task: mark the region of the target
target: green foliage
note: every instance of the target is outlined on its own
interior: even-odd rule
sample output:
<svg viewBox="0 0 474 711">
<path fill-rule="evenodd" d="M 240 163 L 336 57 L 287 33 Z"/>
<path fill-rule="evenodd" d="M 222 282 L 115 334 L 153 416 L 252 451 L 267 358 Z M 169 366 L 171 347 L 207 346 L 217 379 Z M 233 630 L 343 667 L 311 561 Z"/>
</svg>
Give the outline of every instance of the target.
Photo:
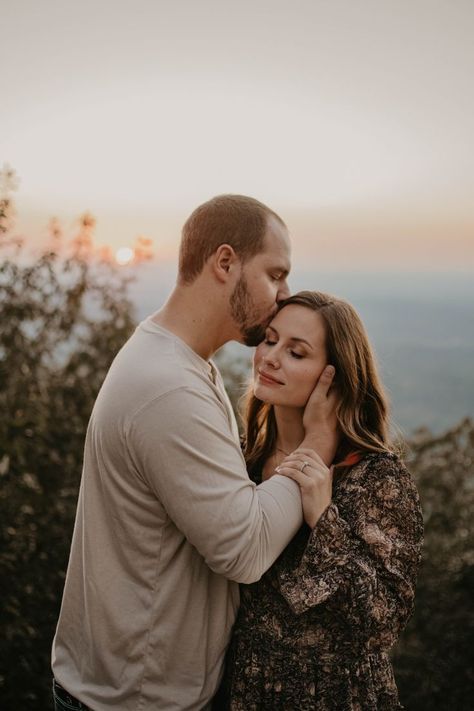
<svg viewBox="0 0 474 711">
<path fill-rule="evenodd" d="M 422 711 L 455 709 L 461 711 L 471 709 L 474 690 L 474 672 L 470 661 L 474 644 L 474 613 L 472 609 L 472 599 L 474 586 L 473 514 L 474 508 L 474 425 L 469 419 L 440 437 L 434 438 L 423 432 L 412 444 L 412 453 L 409 465 L 416 478 L 423 505 L 425 524 L 425 540 L 423 558 L 417 590 L 415 613 L 394 653 L 394 664 L 401 697 L 407 708 Z"/>
<path fill-rule="evenodd" d="M 0 245 L 2 257 L 0 272 L 0 576 L 2 581 L 0 706 L 5 709 L 50 708 L 50 647 L 59 610 L 82 465 L 82 455 L 86 426 L 95 398 L 112 359 L 133 328 L 132 311 L 126 292 L 126 283 L 107 262 L 95 259 L 92 253 L 93 218 L 84 215 L 74 240 L 63 241 L 56 227 L 52 236 L 53 248 L 31 260 L 22 244 L 10 236 L 11 201 L 4 197 L 0 204 Z"/>
</svg>

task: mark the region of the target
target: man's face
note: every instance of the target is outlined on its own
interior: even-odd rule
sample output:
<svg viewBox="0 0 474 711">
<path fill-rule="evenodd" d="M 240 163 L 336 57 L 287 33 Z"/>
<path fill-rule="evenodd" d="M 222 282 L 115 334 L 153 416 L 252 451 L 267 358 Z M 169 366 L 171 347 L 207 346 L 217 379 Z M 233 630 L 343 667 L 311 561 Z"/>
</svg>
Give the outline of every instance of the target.
<svg viewBox="0 0 474 711">
<path fill-rule="evenodd" d="M 277 311 L 277 304 L 290 295 L 286 279 L 290 269 L 290 244 L 287 230 L 274 217 L 270 216 L 267 223 L 267 228 L 264 239 L 264 250 L 244 264 L 240 278 L 232 294 L 230 304 L 232 317 L 238 327 L 240 335 L 239 340 L 249 346 L 256 346 L 264 337 L 266 327 Z"/>
</svg>

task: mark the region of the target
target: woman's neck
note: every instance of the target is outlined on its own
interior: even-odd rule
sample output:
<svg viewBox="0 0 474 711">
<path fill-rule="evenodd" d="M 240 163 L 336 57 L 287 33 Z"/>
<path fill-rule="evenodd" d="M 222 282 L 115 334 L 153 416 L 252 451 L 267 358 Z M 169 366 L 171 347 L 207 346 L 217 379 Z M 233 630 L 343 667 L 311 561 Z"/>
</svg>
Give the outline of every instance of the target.
<svg viewBox="0 0 474 711">
<path fill-rule="evenodd" d="M 299 408 L 280 406 L 274 406 L 274 412 L 275 416 L 277 433 L 276 442 L 276 447 L 281 451 L 287 454 L 299 447 L 304 438 L 303 415 L 303 409 Z"/>
</svg>

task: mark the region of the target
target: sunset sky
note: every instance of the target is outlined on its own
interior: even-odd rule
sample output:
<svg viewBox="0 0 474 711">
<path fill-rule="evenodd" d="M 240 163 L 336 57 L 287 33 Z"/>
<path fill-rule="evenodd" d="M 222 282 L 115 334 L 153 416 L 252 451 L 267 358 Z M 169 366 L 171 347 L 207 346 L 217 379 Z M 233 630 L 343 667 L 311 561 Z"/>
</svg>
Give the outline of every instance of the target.
<svg viewBox="0 0 474 711">
<path fill-rule="evenodd" d="M 14 167 L 21 180 L 17 196 L 18 228 L 38 244 L 50 216 L 58 216 L 68 228 L 87 209 L 98 219 L 97 240 L 116 249 L 130 246 L 139 234 L 154 240 L 156 258 L 174 259 L 181 224 L 195 206 L 215 194 L 226 192 L 250 193 L 281 213 L 292 231 L 295 262 L 314 262 L 315 267 L 466 270 L 474 267 L 474 2 L 467 0 L 173 0 L 98 1 L 3 0 L 1 11 L 0 71 L 0 162 Z"/>
</svg>

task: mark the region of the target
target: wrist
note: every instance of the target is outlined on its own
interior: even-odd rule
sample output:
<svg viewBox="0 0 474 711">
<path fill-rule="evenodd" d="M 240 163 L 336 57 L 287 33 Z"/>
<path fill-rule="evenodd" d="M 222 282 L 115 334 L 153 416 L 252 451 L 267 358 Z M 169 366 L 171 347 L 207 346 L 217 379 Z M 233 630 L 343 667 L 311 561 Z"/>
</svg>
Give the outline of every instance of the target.
<svg viewBox="0 0 474 711">
<path fill-rule="evenodd" d="M 317 453 L 329 468 L 332 464 L 336 451 L 337 445 L 328 438 L 322 438 L 321 435 L 317 436 L 316 435 L 306 434 L 300 446 L 305 448 L 312 449 Z"/>
<path fill-rule="evenodd" d="M 332 502 L 330 499 L 327 503 L 316 512 L 314 512 L 312 516 L 306 521 L 308 525 L 311 529 L 314 529 L 321 518 L 328 510 Z M 334 521 L 333 517 L 329 520 Z"/>
</svg>

